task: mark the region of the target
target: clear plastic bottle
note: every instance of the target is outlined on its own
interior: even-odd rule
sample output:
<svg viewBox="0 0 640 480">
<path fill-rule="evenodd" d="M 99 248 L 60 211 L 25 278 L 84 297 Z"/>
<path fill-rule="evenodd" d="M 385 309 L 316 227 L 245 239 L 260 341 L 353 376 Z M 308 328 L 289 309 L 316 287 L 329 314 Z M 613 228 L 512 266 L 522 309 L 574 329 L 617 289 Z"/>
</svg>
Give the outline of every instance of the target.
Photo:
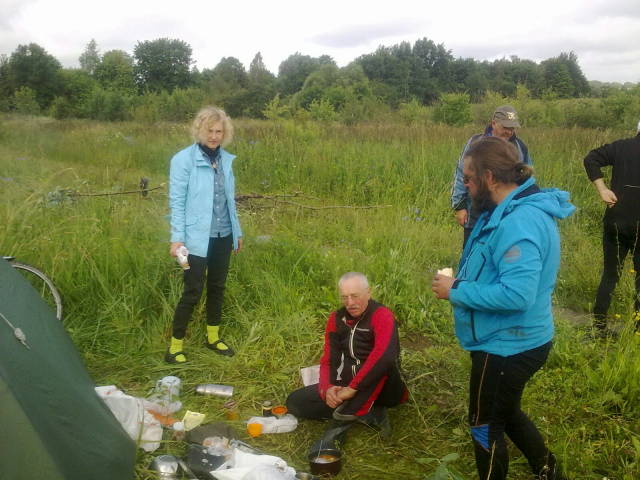
<svg viewBox="0 0 640 480">
<path fill-rule="evenodd" d="M 248 427 L 252 424 L 261 424 L 262 426 L 260 433 L 264 434 L 269 433 L 284 433 L 294 431 L 297 427 L 298 421 L 292 414 L 287 414 L 279 418 L 273 416 L 269 417 L 251 417 L 247 422 Z"/>
<path fill-rule="evenodd" d="M 187 248 L 183 245 L 177 249 L 176 252 L 176 258 L 178 263 L 181 267 L 183 270 L 187 270 L 191 268 L 188 262 L 188 258 L 189 252 Z"/>
</svg>

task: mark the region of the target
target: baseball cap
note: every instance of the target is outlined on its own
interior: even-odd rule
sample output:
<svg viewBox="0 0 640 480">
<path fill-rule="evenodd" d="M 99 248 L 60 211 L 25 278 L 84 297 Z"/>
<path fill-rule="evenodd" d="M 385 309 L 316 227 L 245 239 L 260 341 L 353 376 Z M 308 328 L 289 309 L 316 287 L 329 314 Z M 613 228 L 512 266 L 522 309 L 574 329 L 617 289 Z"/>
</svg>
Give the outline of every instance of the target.
<svg viewBox="0 0 640 480">
<path fill-rule="evenodd" d="M 503 127 L 512 128 L 521 128 L 518 119 L 518 115 L 516 111 L 512 106 L 508 105 L 504 105 L 497 108 L 496 109 L 493 114 L 492 119 L 500 123 Z"/>
</svg>

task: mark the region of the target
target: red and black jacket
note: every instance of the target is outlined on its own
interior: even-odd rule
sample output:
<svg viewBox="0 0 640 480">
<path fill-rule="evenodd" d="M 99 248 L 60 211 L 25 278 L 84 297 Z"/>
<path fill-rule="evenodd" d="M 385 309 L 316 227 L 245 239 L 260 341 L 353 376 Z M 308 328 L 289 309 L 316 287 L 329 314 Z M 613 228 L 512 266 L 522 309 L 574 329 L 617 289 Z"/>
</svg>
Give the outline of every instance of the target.
<svg viewBox="0 0 640 480">
<path fill-rule="evenodd" d="M 320 377 L 319 386 L 320 394 L 323 399 L 328 388 L 334 385 L 348 386 L 357 390 L 363 390 L 379 382 L 393 371 L 399 372 L 400 358 L 400 349 L 397 325 L 392 312 L 385 306 L 373 300 L 369 300 L 366 310 L 359 318 L 353 318 L 343 307 L 331 314 L 326 325 L 324 350 L 320 364 Z M 342 363 L 343 367 L 338 380 L 338 369 Z"/>
</svg>

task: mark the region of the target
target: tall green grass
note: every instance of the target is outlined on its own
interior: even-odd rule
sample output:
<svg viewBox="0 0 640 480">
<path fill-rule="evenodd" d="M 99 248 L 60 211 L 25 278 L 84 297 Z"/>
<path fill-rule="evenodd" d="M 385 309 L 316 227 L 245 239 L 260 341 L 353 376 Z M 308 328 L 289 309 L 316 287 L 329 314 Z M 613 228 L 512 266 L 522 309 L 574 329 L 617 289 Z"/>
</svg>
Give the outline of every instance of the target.
<svg viewBox="0 0 640 480">
<path fill-rule="evenodd" d="M 303 192 L 296 198 L 242 201 L 240 214 L 247 248 L 232 259 L 223 317 L 223 335 L 239 352 L 232 360 L 216 356 L 204 347 L 203 309 L 197 310 L 185 344 L 190 364 L 175 369 L 161 360 L 170 335 L 171 317 L 181 289 L 180 271 L 169 255 L 166 186 L 143 197 L 136 195 L 77 197 L 68 193 L 116 193 L 136 189 L 141 176 L 149 178 L 151 188 L 166 182 L 169 158 L 189 142 L 184 126 L 172 124 L 97 123 L 0 116 L 0 252 L 38 266 L 52 276 L 65 298 L 66 326 L 98 385 L 115 383 L 129 393 L 144 396 L 163 375 L 176 374 L 184 381 L 183 402 L 188 409 L 206 413 L 210 419 L 223 419 L 222 400 L 194 395 L 193 385 L 203 382 L 234 384 L 242 418 L 256 414 L 261 400 L 283 402 L 288 392 L 299 386 L 298 369 L 318 362 L 326 316 L 337 304 L 335 282 L 347 270 L 365 271 L 374 285 L 375 297 L 396 311 L 402 335 L 404 371 L 413 396 L 410 403 L 390 413 L 395 430 L 389 441 L 362 427 L 351 433 L 347 443 L 343 478 L 362 479 L 393 478 L 422 479 L 435 470 L 439 459 L 453 452 L 462 456 L 453 465 L 470 479 L 475 471 L 465 416 L 468 357 L 455 342 L 449 305 L 434 299 L 429 284 L 435 269 L 457 264 L 462 236 L 449 207 L 449 194 L 454 165 L 463 144 L 476 129 L 379 123 L 346 127 L 333 124 L 246 121 L 237 123 L 237 139 L 229 149 L 239 156 L 234 166 L 239 193 L 280 194 Z M 600 222 L 603 208 L 580 163 L 589 149 L 627 134 L 620 131 L 527 128 L 521 133 L 531 150 L 539 184 L 569 190 L 579 211 L 561 223 L 563 258 L 556 294 L 558 337 L 550 360 L 526 390 L 524 405 L 574 478 L 639 478 L 640 400 L 638 337 L 631 332 L 632 274 L 626 270 L 610 310 L 624 330 L 616 343 L 592 342 L 575 320 L 589 312 L 601 269 Z M 293 434 L 258 437 L 254 445 L 304 469 L 306 449 L 324 427 L 318 422 L 303 422 Z M 524 458 L 514 449 L 511 479 L 530 479 Z M 140 453 L 136 478 L 149 478 L 150 455 Z M 180 444 L 167 439 L 159 452 L 183 453 Z M 325 208 L 335 206 L 376 208 Z"/>
</svg>

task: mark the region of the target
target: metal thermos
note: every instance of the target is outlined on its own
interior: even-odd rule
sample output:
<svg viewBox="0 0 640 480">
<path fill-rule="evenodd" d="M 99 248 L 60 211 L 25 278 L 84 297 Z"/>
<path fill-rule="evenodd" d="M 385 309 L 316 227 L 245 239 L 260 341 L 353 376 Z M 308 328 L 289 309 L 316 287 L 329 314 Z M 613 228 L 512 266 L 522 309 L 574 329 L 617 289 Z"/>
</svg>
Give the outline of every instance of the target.
<svg viewBox="0 0 640 480">
<path fill-rule="evenodd" d="M 196 386 L 196 393 L 207 395 L 212 395 L 224 397 L 231 397 L 233 394 L 233 386 L 224 385 L 216 384 L 200 384 Z"/>
</svg>

